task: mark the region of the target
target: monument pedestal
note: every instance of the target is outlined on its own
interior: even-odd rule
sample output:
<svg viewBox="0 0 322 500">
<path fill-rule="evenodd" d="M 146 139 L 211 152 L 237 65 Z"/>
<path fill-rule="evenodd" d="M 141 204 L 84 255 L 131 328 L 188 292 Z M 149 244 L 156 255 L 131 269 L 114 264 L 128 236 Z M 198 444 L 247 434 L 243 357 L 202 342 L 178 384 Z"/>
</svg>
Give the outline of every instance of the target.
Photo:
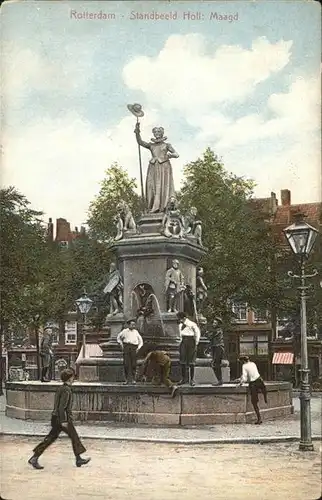
<svg viewBox="0 0 322 500">
<path fill-rule="evenodd" d="M 153 311 L 146 319 L 143 337 L 144 344 L 138 355 L 138 365 L 150 350 L 158 349 L 168 351 L 172 361 L 172 378 L 178 381 L 181 377 L 181 372 L 179 364 L 179 329 L 176 314 L 167 312 L 167 302 L 165 286 L 165 279 L 167 271 L 171 266 L 174 259 L 179 260 L 179 269 L 183 273 L 185 284 L 190 285 L 194 295 L 196 291 L 196 268 L 206 249 L 197 244 L 196 238 L 179 238 L 175 236 L 168 238 L 161 234 L 163 214 L 146 214 L 138 220 L 138 233 L 126 234 L 125 238 L 113 243 L 110 249 L 114 254 L 124 285 L 123 306 L 123 313 L 106 317 L 106 324 L 111 332 L 110 340 L 100 345 L 103 351 L 103 358 L 97 358 L 97 369 L 94 375 L 101 382 L 120 382 L 124 380 L 122 351 L 116 340 L 118 334 L 126 325 L 126 321 L 137 316 L 138 309 L 142 308 L 140 292 L 141 287 L 149 290 Z M 79 377 L 81 381 L 86 366 L 94 365 L 94 358 L 79 360 Z M 86 369 L 87 376 L 90 371 Z"/>
</svg>

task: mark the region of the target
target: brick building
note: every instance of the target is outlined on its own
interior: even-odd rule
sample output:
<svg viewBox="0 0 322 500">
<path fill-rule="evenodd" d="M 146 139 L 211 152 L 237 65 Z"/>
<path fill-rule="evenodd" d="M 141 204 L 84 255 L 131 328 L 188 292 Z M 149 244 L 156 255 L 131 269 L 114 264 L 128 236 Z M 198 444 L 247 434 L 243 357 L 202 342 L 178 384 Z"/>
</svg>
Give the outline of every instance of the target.
<svg viewBox="0 0 322 500">
<path fill-rule="evenodd" d="M 78 238 L 82 237 L 86 234 L 86 230 L 84 226 L 81 225 L 80 232 L 76 226 L 74 230 L 71 230 L 71 226 L 69 222 L 64 218 L 60 218 L 56 219 L 56 230 L 54 235 L 54 225 L 50 217 L 47 227 L 47 233 L 49 242 L 54 242 L 58 243 L 61 247 L 65 247 L 69 245 L 73 241 Z"/>
<path fill-rule="evenodd" d="M 299 338 L 294 334 L 284 335 L 283 331 L 289 318 L 279 318 L 271 311 L 251 311 L 245 303 L 233 303 L 232 306 L 235 317 L 234 327 L 228 335 L 229 350 L 228 355 L 231 366 L 231 373 L 233 378 L 239 376 L 240 368 L 237 361 L 239 356 L 243 354 L 248 355 L 257 363 L 264 378 L 269 379 L 288 379 L 297 384 L 299 379 L 298 374 L 299 360 Z M 270 228 L 272 237 L 280 248 L 288 248 L 283 232 L 286 227 L 294 222 L 294 215 L 300 213 L 304 215 L 307 222 L 318 229 L 322 234 L 322 203 L 291 204 L 291 192 L 285 188 L 281 192 L 281 204 L 279 204 L 275 193 L 271 193 L 271 197 L 254 199 L 251 202 L 255 210 L 261 210 L 265 215 Z M 311 373 L 312 381 L 322 378 L 322 350 L 321 325 L 317 325 L 316 331 L 308 333 L 309 362 Z"/>
</svg>

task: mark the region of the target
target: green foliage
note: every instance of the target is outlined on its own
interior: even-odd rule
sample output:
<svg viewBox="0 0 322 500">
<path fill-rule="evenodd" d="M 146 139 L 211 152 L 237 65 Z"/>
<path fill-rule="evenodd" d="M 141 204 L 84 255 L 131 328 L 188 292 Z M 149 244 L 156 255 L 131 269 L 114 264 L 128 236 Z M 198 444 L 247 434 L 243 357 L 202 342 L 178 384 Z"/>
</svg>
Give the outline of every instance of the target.
<svg viewBox="0 0 322 500">
<path fill-rule="evenodd" d="M 106 245 L 86 235 L 82 235 L 78 238 L 66 249 L 60 248 L 58 244 L 48 241 L 44 224 L 40 218 L 41 214 L 30 209 L 28 199 L 11 187 L 1 190 L 0 203 L 1 226 L 0 230 L 1 270 L 0 282 L 1 300 L 1 329 L 7 336 L 13 332 L 16 337 L 20 336 L 24 337 L 28 328 L 36 329 L 50 320 L 62 322 L 66 319 L 69 311 L 75 309 L 75 301 L 81 294 L 85 286 L 89 294 L 94 288 L 102 290 L 104 286 L 104 276 L 107 274 L 111 258 Z M 96 322 L 98 327 L 98 318 Z"/>
<path fill-rule="evenodd" d="M 203 242 L 208 251 L 202 262 L 205 272 L 209 289 L 209 303 L 207 313 L 228 314 L 227 302 L 233 298 L 247 302 L 253 307 L 264 307 L 272 293 L 270 273 L 271 245 L 265 220 L 265 215 L 254 211 L 250 203 L 254 185 L 253 181 L 234 175 L 226 171 L 221 161 L 211 150 L 207 149 L 202 158 L 188 164 L 185 169 L 185 180 L 181 194 L 181 205 L 187 209 L 194 205 L 198 211 L 198 218 L 203 222 Z"/>
<path fill-rule="evenodd" d="M 1 272 L 0 281 L 1 303 L 1 323 L 2 331 L 6 329 L 10 324 L 19 323 L 20 319 L 22 296 L 25 285 L 36 286 L 39 282 L 39 268 L 46 252 L 46 244 L 45 231 L 40 218 L 41 213 L 30 209 L 28 200 L 13 187 L 0 190 L 0 218 L 1 222 L 0 233 L 0 258 Z"/>
<path fill-rule="evenodd" d="M 117 210 L 117 204 L 124 200 L 131 208 L 133 216 L 136 217 L 142 208 L 142 202 L 135 190 L 137 186 L 135 179 L 130 179 L 127 172 L 121 167 L 115 163 L 106 171 L 106 176 L 102 182 L 100 192 L 93 202 L 90 204 L 88 224 L 90 229 L 90 234 L 97 239 L 103 241 L 109 241 L 115 236 L 116 232 L 114 220 Z"/>
<path fill-rule="evenodd" d="M 111 256 L 105 243 L 100 243 L 87 235 L 83 235 L 73 241 L 68 248 L 62 249 L 56 244 L 51 245 L 48 252 L 47 261 L 43 268 L 43 272 L 47 285 L 48 293 L 51 298 L 50 315 L 51 319 L 61 321 L 67 318 L 68 312 L 75 309 L 75 300 L 83 293 L 84 287 L 89 295 L 96 289 L 102 290 L 104 286 L 105 282 L 104 278 L 108 271 Z"/>
</svg>

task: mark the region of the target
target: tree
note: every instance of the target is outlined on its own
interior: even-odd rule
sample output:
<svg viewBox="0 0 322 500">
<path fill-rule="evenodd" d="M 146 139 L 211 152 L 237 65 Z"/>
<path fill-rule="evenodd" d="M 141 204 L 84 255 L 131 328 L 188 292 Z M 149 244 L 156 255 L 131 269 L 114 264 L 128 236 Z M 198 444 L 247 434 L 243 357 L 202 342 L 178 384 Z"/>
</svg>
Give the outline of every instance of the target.
<svg viewBox="0 0 322 500">
<path fill-rule="evenodd" d="M 45 284 L 44 292 L 46 297 L 50 298 L 50 302 L 44 299 L 43 303 L 46 309 L 46 313 L 49 319 L 59 322 L 62 329 L 70 311 L 75 309 L 75 300 L 79 298 L 85 288 L 88 294 L 92 294 L 98 287 L 99 282 L 100 291 L 104 290 L 105 278 L 108 272 L 111 257 L 106 244 L 97 241 L 88 235 L 84 234 L 73 240 L 67 248 L 62 248 L 55 242 L 49 245 L 46 259 L 42 265 L 42 274 Z M 93 316 L 95 309 L 95 303 L 89 317 Z"/>
<path fill-rule="evenodd" d="M 273 292 L 270 269 L 271 255 L 271 244 L 266 219 L 266 215 L 254 210 L 250 202 L 252 196 L 254 185 L 253 181 L 239 177 L 226 171 L 221 161 L 209 147 L 201 157 L 187 165 L 184 172 L 185 178 L 181 194 L 180 204 L 186 211 L 192 206 L 197 207 L 198 217 L 203 223 L 203 242 L 208 251 L 201 263 L 205 269 L 209 291 L 209 301 L 207 314 L 215 314 L 229 315 L 228 303 L 232 298 L 245 302 L 254 307 L 265 307 Z"/>
<path fill-rule="evenodd" d="M 41 218 L 40 220 L 41 213 L 33 210 L 29 208 L 29 201 L 13 187 L 0 190 L 0 215 L 1 219 L 0 238 L 0 253 L 1 275 L 0 280 L 1 302 L 1 322 L 3 329 L 16 320 L 19 313 L 19 308 L 21 292 L 26 284 L 37 284 L 39 281 L 39 264 L 42 260 L 46 251 L 46 234 Z"/>
<path fill-rule="evenodd" d="M 139 214 L 142 207 L 142 203 L 140 198 L 136 191 L 137 185 L 135 179 L 130 179 L 127 172 L 120 166 L 114 162 L 106 172 L 106 176 L 101 183 L 101 188 L 99 194 L 90 205 L 89 210 L 89 217 L 88 222 L 91 236 L 102 241 L 109 241 L 115 236 L 116 232 L 114 220 L 117 210 L 117 204 L 124 200 L 131 208 L 134 218 Z"/>
<path fill-rule="evenodd" d="M 0 391 L 2 391 L 2 343 L 11 329 L 20 322 L 21 311 L 22 293 L 26 284 L 35 286 L 39 281 L 39 265 L 46 250 L 46 237 L 41 218 L 41 213 L 31 209 L 29 201 L 13 187 L 9 187 L 0 190 L 0 265 L 1 269 L 0 282 L 0 297 L 1 305 L 0 328 L 1 332 L 0 349 Z"/>
</svg>

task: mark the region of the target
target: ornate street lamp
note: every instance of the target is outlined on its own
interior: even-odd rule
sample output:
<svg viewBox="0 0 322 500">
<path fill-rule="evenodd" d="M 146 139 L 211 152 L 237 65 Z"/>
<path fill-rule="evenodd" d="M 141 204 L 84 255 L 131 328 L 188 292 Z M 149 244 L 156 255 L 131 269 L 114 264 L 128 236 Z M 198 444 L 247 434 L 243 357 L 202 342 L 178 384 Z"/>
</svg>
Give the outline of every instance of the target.
<svg viewBox="0 0 322 500">
<path fill-rule="evenodd" d="M 83 358 L 85 358 L 86 340 L 85 327 L 87 319 L 87 315 L 92 307 L 93 301 L 87 296 L 85 288 L 83 294 L 79 299 L 78 298 L 75 302 L 79 311 L 82 315 L 82 342 Z"/>
<path fill-rule="evenodd" d="M 305 275 L 305 264 L 310 255 L 319 232 L 313 227 L 303 221 L 303 215 L 298 213 L 294 224 L 284 229 L 284 233 L 293 253 L 299 259 L 301 271 L 298 276 L 291 271 L 287 272 L 290 277 L 299 279 L 301 284 L 298 288 L 300 290 L 301 306 L 301 369 L 300 404 L 301 426 L 301 435 L 299 447 L 300 451 L 311 451 L 314 449 L 311 435 L 311 424 L 310 389 L 308 361 L 307 324 L 306 302 L 307 298 L 306 292 L 309 288 L 305 283 L 306 278 L 314 277 L 318 274 L 316 270 L 310 275 Z"/>
</svg>

